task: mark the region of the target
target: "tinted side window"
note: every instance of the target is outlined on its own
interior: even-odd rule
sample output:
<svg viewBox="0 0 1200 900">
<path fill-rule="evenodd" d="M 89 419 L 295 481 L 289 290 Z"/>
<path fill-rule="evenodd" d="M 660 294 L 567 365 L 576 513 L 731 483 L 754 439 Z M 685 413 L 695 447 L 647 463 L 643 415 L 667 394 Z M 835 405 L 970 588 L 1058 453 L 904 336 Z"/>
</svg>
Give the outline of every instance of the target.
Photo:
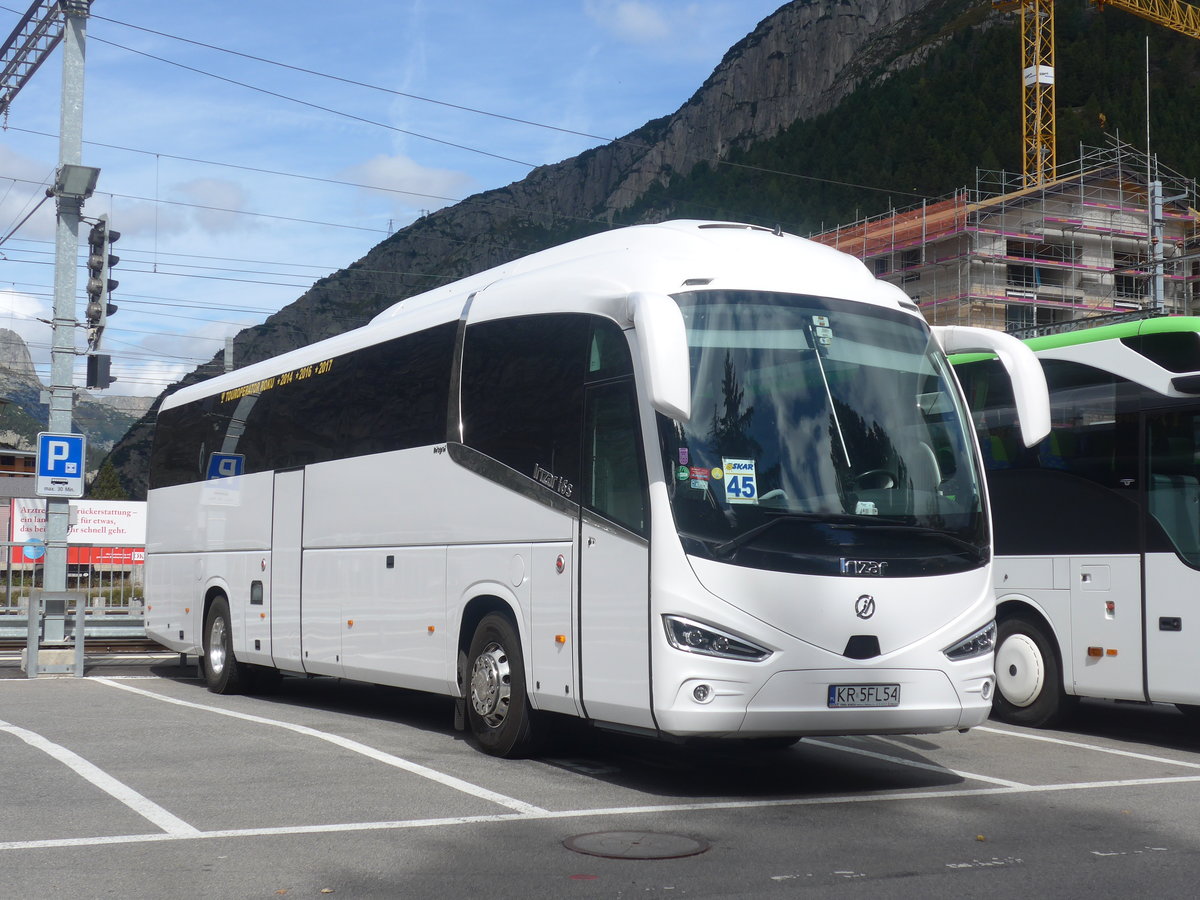
<svg viewBox="0 0 1200 900">
<path fill-rule="evenodd" d="M 639 534 L 646 535 L 648 530 L 648 501 L 636 401 L 632 380 L 625 378 L 588 389 L 584 438 L 584 460 L 585 470 L 583 503 L 587 507 Z"/>
<path fill-rule="evenodd" d="M 197 402 L 160 412 L 157 418 L 151 455 L 149 485 L 151 489 L 199 480 L 203 477 L 200 460 L 201 448 L 215 431 L 225 432 L 225 424 L 211 423 L 201 403 Z"/>
<path fill-rule="evenodd" d="M 997 554 L 1086 554 L 1138 552 L 1138 527 L 1136 437 L 1130 418 L 1119 411 L 1123 383 L 1112 374 L 1070 361 L 1042 360 L 1050 392 L 1052 431 L 1042 442 L 1028 449 L 1021 440 L 1010 384 L 998 360 L 965 364 L 958 369 L 978 435 L 988 477 Z"/>
<path fill-rule="evenodd" d="M 151 463 L 151 488 L 203 480 L 211 453 L 242 454 L 246 474 L 444 442 L 449 383 L 456 323 L 449 323 L 275 375 L 159 414 Z"/>
<path fill-rule="evenodd" d="M 579 483 L 582 398 L 590 330 L 589 316 L 575 314 L 556 314 L 487 321 L 467 327 L 462 362 L 461 403 L 465 444 L 523 474 L 565 493 L 561 486 Z"/>
<path fill-rule="evenodd" d="M 1197 474 L 1200 457 L 1200 416 L 1192 410 L 1149 412 L 1145 418 L 1148 471 L 1147 491 L 1148 511 L 1168 538 L 1172 549 L 1190 566 L 1200 569 L 1200 479 Z"/>
<path fill-rule="evenodd" d="M 449 323 L 355 352 L 354 384 L 342 397 L 345 406 L 343 414 L 344 441 L 356 450 L 348 455 L 361 455 L 440 443 L 446 441 L 449 382 L 457 323 Z"/>
</svg>

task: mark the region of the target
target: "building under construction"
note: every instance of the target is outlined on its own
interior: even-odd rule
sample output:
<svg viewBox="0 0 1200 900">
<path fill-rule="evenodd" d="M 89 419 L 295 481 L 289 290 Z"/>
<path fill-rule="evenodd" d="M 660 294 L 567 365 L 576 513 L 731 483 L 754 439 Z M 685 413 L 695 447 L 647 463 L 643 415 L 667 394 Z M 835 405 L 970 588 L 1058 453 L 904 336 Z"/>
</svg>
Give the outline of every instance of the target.
<svg viewBox="0 0 1200 900">
<path fill-rule="evenodd" d="M 964 324 L 1014 332 L 1078 319 L 1127 312 L 1200 313 L 1200 216 L 1196 182 L 1162 166 L 1130 146 L 1116 142 L 1106 149 L 1082 148 L 1078 162 L 1058 169 L 1057 177 L 1035 187 L 1018 187 L 1020 176 L 994 171 L 978 171 L 975 189 L 964 188 L 948 198 L 861 220 L 818 235 L 814 239 L 861 258 L 880 277 L 899 285 L 918 303 L 930 324 Z"/>
</svg>

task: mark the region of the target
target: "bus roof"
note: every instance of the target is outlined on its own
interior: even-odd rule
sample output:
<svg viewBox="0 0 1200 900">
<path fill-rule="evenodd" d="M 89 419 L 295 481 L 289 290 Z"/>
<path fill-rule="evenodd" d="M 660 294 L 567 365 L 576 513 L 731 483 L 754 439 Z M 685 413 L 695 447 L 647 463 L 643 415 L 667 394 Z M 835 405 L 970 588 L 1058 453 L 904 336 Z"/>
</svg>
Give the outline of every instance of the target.
<svg viewBox="0 0 1200 900">
<path fill-rule="evenodd" d="M 859 259 L 818 243 L 780 231 L 739 223 L 678 220 L 609 230 L 535 253 L 400 301 L 379 313 L 366 325 L 183 388 L 163 399 L 162 410 L 227 390 L 242 388 L 292 368 L 460 317 L 467 298 L 479 294 L 472 308 L 472 318 L 489 318 L 546 311 L 553 305 L 556 311 L 607 312 L 619 307 L 624 317 L 624 301 L 633 290 L 673 294 L 686 290 L 782 291 L 856 300 L 920 316 L 917 306 L 898 287 L 877 279 Z M 486 290 L 507 282 L 514 290 Z M 575 288 L 574 297 L 563 291 L 565 284 Z"/>
<path fill-rule="evenodd" d="M 1159 316 L 1141 320 L 1076 330 L 1029 339 L 1024 342 L 1034 351 L 1054 349 L 1099 341 L 1119 339 L 1152 334 L 1184 332 L 1200 332 L 1200 317 L 1182 316 Z"/>
<path fill-rule="evenodd" d="M 1140 320 L 1069 331 L 1027 339 L 1022 342 L 1035 352 L 1062 349 L 1086 344 L 1148 335 L 1174 333 L 1200 333 L 1200 317 L 1186 316 L 1159 316 Z M 993 353 L 969 353 L 952 355 L 951 362 L 956 365 L 996 358 Z"/>
</svg>

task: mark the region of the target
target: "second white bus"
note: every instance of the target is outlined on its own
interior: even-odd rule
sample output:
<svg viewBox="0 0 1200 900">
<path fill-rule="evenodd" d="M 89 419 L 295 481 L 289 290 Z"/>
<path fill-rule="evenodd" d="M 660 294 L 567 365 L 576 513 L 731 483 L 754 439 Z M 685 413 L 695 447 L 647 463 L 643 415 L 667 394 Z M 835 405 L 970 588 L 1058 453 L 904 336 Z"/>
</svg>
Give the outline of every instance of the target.
<svg viewBox="0 0 1200 900">
<path fill-rule="evenodd" d="M 1048 726 L 1062 722 L 1080 697 L 1175 704 L 1190 715 L 1200 712 L 1200 655 L 1189 639 L 1200 625 L 1195 613 L 1200 589 L 1200 318 L 1153 317 L 1032 338 L 1027 343 L 1041 360 L 1050 390 L 1053 425 L 1047 439 L 1027 449 L 1016 435 L 1014 406 L 1002 368 L 988 359 L 965 359 L 955 366 L 976 417 L 992 495 L 997 560 L 995 569 L 998 624 L 996 717 L 1018 724 Z"/>
<path fill-rule="evenodd" d="M 161 404 L 152 456 L 148 514 L 148 631 L 171 650 L 201 656 L 209 687 L 218 692 L 246 689 L 284 673 L 337 676 L 447 694 L 483 750 L 504 757 L 528 753 L 553 714 L 583 718 L 603 727 L 678 739 L 699 736 L 789 741 L 806 734 L 930 732 L 978 726 L 988 715 L 994 681 L 990 522 L 975 437 L 943 349 L 999 349 L 1011 369 L 1031 442 L 1049 422 L 1040 368 L 1019 342 L 996 333 L 962 329 L 930 330 L 911 301 L 851 257 L 796 237 L 751 226 L 685 221 L 615 230 L 554 248 L 399 303 L 362 328 L 178 391 Z"/>
</svg>

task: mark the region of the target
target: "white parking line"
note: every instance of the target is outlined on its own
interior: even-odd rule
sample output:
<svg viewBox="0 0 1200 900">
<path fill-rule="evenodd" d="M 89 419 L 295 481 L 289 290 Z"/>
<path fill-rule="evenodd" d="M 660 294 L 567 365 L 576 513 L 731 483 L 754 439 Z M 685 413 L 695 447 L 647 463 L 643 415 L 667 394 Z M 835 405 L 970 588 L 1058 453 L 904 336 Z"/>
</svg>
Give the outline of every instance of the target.
<svg viewBox="0 0 1200 900">
<path fill-rule="evenodd" d="M 201 834 L 200 830 L 180 819 L 139 793 L 73 752 L 33 732 L 0 720 L 0 732 L 8 732 L 36 749 L 40 750 L 62 763 L 91 784 L 115 798 L 160 828 L 172 837 L 195 837 Z"/>
<path fill-rule="evenodd" d="M 273 726 L 327 742 L 385 764 L 401 769 L 478 798 L 490 801 L 523 814 L 536 815 L 547 812 L 542 808 L 496 792 L 396 756 L 345 737 L 292 723 L 178 699 L 120 683 L 109 678 L 92 678 L 91 681 L 170 704 L 209 712 L 257 724 Z"/>
<path fill-rule="evenodd" d="M 1200 763 L 1186 761 L 1156 756 L 1057 738 L 1039 734 L 1032 734 L 985 726 L 978 726 L 974 730 L 1028 740 L 1054 744 L 1145 761 L 1153 762 L 1194 769 L 1200 769 Z"/>
<path fill-rule="evenodd" d="M 168 834 L 141 834 L 100 837 L 0 842 L 0 851 L 174 841 L 340 833 L 470 825 L 517 821 L 600 818 L 671 813 L 815 806 L 832 806 L 859 803 L 940 800 L 972 797 L 1035 794 L 1064 791 L 1174 784 L 1200 784 L 1200 775 L 1114 781 L 1014 787 L 995 787 L 961 790 L 913 791 L 886 794 L 880 793 L 751 801 L 739 800 L 549 811 L 525 814 L 517 813 L 392 821 L 223 830 L 184 835 Z"/>
</svg>

